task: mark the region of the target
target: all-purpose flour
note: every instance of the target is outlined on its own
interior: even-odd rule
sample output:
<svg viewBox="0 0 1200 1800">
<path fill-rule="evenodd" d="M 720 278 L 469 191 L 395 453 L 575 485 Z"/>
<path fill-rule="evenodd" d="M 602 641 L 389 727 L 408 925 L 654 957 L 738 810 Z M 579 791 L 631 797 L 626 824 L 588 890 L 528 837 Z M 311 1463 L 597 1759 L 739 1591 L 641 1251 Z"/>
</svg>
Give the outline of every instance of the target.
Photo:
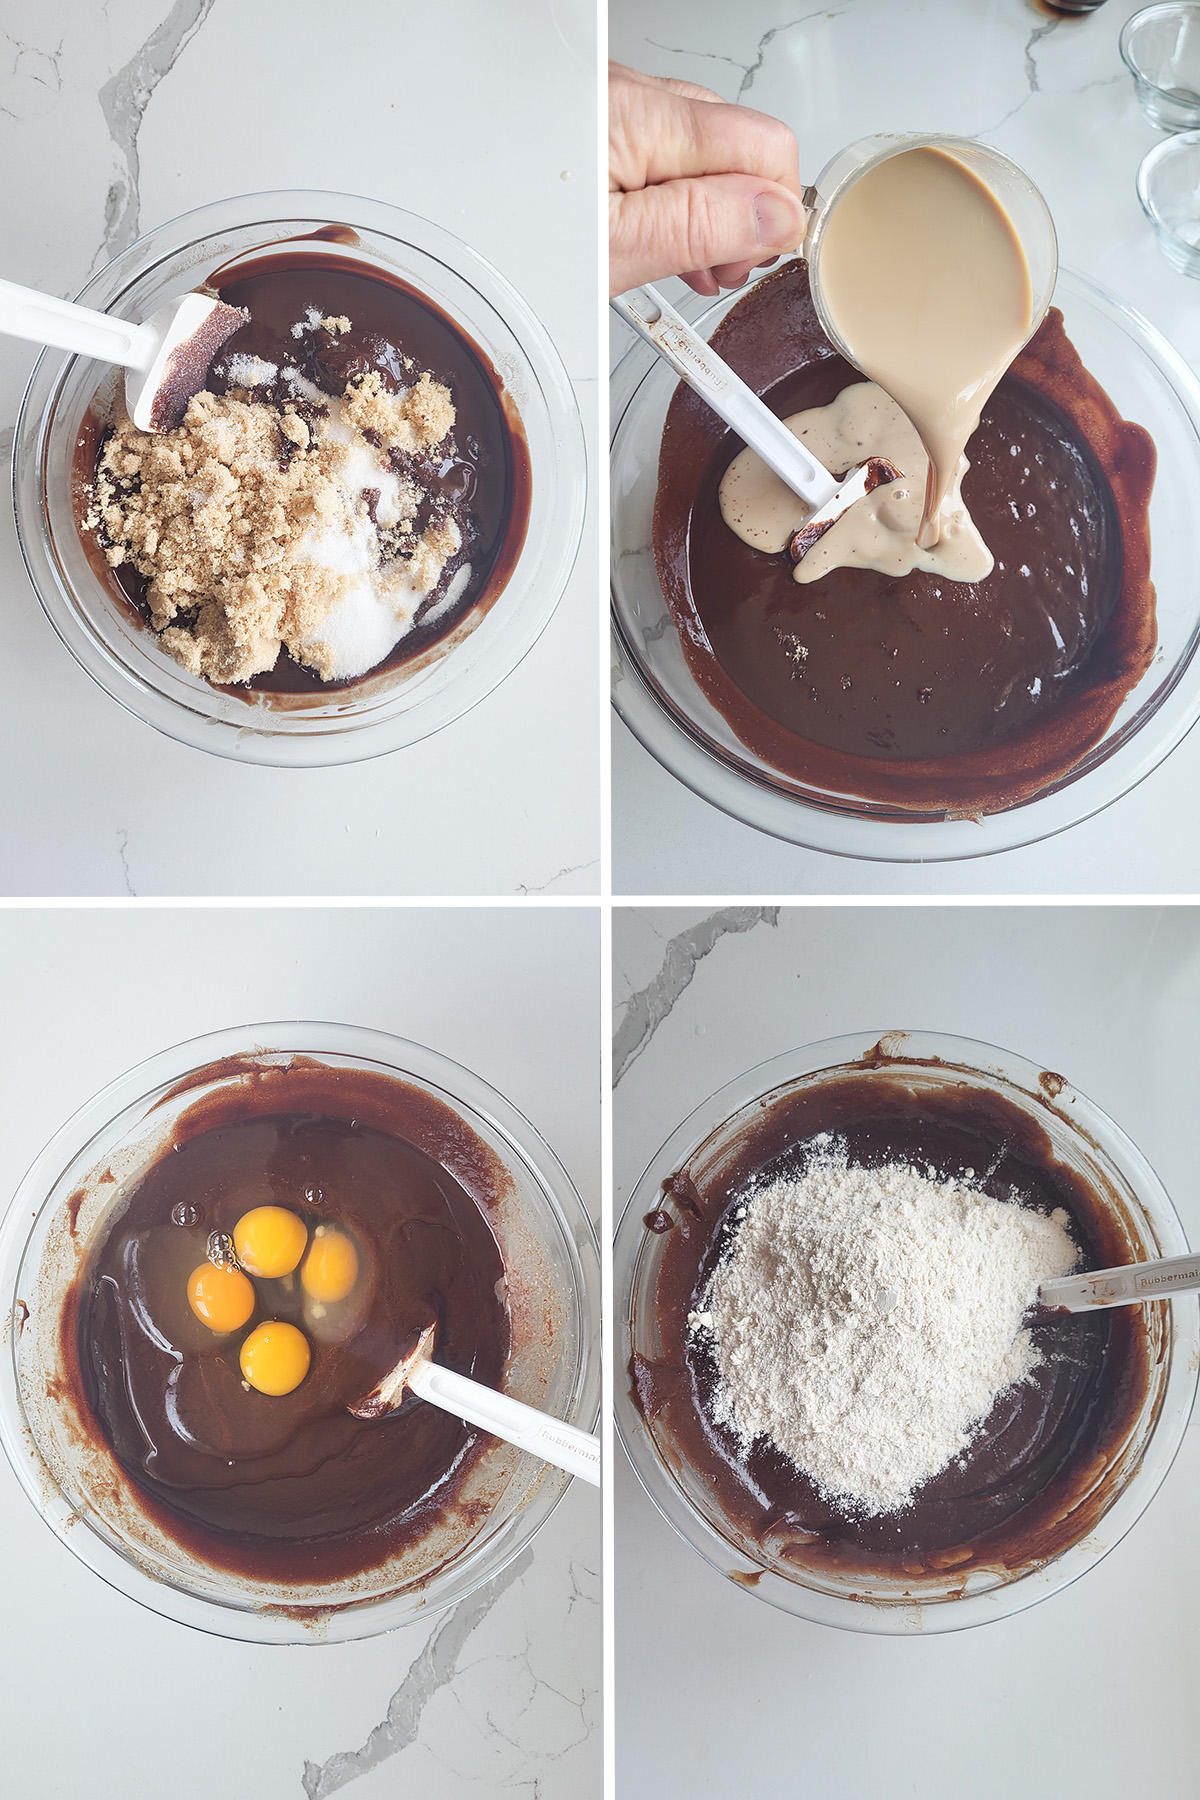
<svg viewBox="0 0 1200 1800">
<path fill-rule="evenodd" d="M 915 1491 L 967 1447 L 1000 1393 L 1029 1376 L 1040 1360 L 1023 1320 L 1041 1281 L 1071 1271 L 1079 1257 L 1061 1210 L 1048 1217 L 1015 1202 L 991 1199 L 965 1178 L 948 1180 L 899 1162 L 868 1170 L 848 1165 L 844 1145 L 827 1134 L 813 1141 L 815 1153 L 799 1178 L 776 1181 L 746 1197 L 732 1247 L 709 1281 L 701 1310 L 689 1315 L 692 1330 L 710 1333 L 719 1373 L 714 1409 L 745 1445 L 764 1434 L 831 1499 L 866 1516 L 904 1509 Z"/>
</svg>

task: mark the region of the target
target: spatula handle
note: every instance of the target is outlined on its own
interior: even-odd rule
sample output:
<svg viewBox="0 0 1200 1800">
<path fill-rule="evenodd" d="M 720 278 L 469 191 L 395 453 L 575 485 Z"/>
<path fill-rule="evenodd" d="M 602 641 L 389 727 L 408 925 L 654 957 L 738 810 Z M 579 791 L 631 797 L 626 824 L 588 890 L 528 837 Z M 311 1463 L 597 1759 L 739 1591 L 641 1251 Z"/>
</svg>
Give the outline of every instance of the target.
<svg viewBox="0 0 1200 1800">
<path fill-rule="evenodd" d="M 431 1403 L 597 1486 L 600 1482 L 600 1446 L 598 1438 L 435 1363 L 425 1362 L 412 1372 L 407 1383 L 410 1389 Z"/>
<path fill-rule="evenodd" d="M 0 279 L 0 333 L 75 352 L 102 361 L 139 369 L 149 366 L 158 343 L 158 334 L 149 327 L 121 320 Z"/>
<path fill-rule="evenodd" d="M 662 297 L 652 286 L 642 286 L 612 299 L 610 305 L 761 458 L 813 510 L 825 506 L 838 490 L 838 483 L 761 400 Z"/>
<path fill-rule="evenodd" d="M 1063 1307 L 1072 1311 L 1123 1304 L 1134 1304 L 1175 1292 L 1200 1288 L 1200 1255 L 1187 1255 L 1059 1278 L 1042 1283 L 1039 1288 L 1039 1302 L 1045 1307 Z"/>
</svg>

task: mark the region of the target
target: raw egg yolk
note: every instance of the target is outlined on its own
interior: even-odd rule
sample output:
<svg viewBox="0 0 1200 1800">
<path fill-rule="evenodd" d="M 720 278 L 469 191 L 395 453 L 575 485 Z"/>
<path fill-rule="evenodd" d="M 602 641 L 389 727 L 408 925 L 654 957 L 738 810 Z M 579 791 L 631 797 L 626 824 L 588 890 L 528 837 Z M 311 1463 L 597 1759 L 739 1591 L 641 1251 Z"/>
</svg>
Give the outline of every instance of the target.
<svg viewBox="0 0 1200 1800">
<path fill-rule="evenodd" d="M 286 1321 L 266 1321 L 250 1332 L 242 1344 L 239 1359 L 243 1377 L 252 1387 L 267 1395 L 280 1396 L 291 1392 L 301 1384 L 309 1370 L 311 1357 L 309 1344 L 301 1331 Z"/>
<path fill-rule="evenodd" d="M 249 1320 L 255 1309 L 256 1297 L 252 1283 L 241 1270 L 220 1267 L 206 1261 L 194 1271 L 188 1283 L 187 1291 L 189 1304 L 194 1314 L 215 1333 L 227 1333 L 238 1329 Z"/>
<path fill-rule="evenodd" d="M 250 1275 L 270 1279 L 285 1276 L 296 1268 L 304 1252 L 307 1241 L 307 1228 L 298 1216 L 282 1207 L 266 1205 L 252 1209 L 241 1217 L 234 1228 L 233 1241 L 238 1261 Z"/>
<path fill-rule="evenodd" d="M 334 1303 L 346 1297 L 354 1286 L 358 1272 L 358 1257 L 354 1244 L 344 1232 L 320 1224 L 315 1230 L 312 1242 L 301 1268 L 301 1280 L 304 1290 L 315 1300 L 322 1303 Z"/>
</svg>

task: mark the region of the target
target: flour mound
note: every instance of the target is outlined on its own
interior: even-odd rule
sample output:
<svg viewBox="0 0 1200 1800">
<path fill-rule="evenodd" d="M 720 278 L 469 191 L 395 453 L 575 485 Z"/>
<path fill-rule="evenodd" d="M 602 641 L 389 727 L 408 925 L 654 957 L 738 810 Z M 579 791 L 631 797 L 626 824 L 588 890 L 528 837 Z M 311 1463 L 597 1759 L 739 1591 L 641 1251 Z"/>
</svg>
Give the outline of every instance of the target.
<svg viewBox="0 0 1200 1800">
<path fill-rule="evenodd" d="M 802 1174 L 775 1182 L 746 1196 L 733 1245 L 714 1272 L 690 1328 L 710 1335 L 719 1377 L 714 1399 L 715 1417 L 735 1432 L 744 1449 L 763 1436 L 812 1479 L 825 1498 L 860 1516 L 902 1511 L 919 1488 L 968 1447 L 1000 1394 L 1029 1377 L 1041 1359 L 1022 1320 L 1042 1281 L 1069 1272 L 1079 1259 L 1064 1210 L 1045 1216 L 1011 1199 L 995 1200 L 971 1185 L 972 1170 L 957 1180 L 895 1162 L 869 1170 L 848 1164 L 844 1142 L 822 1133 Z"/>
</svg>

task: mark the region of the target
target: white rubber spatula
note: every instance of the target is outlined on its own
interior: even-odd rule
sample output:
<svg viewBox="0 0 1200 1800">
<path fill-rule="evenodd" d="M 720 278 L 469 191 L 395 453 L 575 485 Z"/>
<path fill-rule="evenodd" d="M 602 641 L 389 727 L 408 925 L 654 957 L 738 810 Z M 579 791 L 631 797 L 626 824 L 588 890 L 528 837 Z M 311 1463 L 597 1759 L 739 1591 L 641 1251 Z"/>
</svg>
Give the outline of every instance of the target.
<svg viewBox="0 0 1200 1800">
<path fill-rule="evenodd" d="M 131 421 L 141 431 L 163 432 L 180 423 L 192 396 L 204 387 L 212 361 L 222 346 L 251 317 L 245 309 L 230 307 L 215 297 L 193 291 L 161 307 L 144 324 L 134 324 L 0 279 L 0 332 L 125 367 L 125 402 Z"/>
<path fill-rule="evenodd" d="M 882 458 L 869 458 L 839 482 L 651 285 L 647 285 L 613 298 L 609 304 L 738 435 L 812 511 L 790 543 L 791 560 L 798 561 L 851 504 L 880 485 L 900 478 L 902 473 Z"/>
<path fill-rule="evenodd" d="M 1175 1258 L 1151 1261 L 1052 1279 L 1041 1284 L 1038 1291 L 1038 1302 L 1043 1307 L 1076 1311 L 1139 1303 L 1173 1293 L 1200 1288 L 1200 1256 L 1189 1255 Z"/>
<path fill-rule="evenodd" d="M 433 1323 L 422 1331 L 416 1345 L 369 1395 L 348 1409 L 356 1416 L 369 1419 L 383 1416 L 399 1405 L 408 1389 L 432 1404 L 599 1487 L 600 1481 L 600 1447 L 598 1438 L 431 1361 L 436 1327 Z"/>
</svg>

